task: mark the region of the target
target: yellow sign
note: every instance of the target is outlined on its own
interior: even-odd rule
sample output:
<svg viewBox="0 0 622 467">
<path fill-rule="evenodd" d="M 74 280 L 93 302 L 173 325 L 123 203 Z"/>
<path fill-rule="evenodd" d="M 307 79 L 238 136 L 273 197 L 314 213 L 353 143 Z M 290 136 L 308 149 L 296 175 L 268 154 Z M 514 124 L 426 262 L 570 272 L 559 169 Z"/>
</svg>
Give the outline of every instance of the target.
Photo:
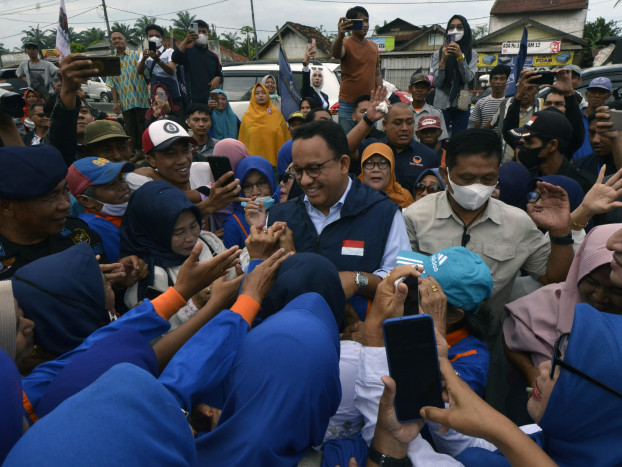
<svg viewBox="0 0 622 467">
<path fill-rule="evenodd" d="M 563 66 L 572 64 L 574 56 L 574 51 L 568 51 L 554 54 L 528 55 L 525 60 L 524 67 L 546 67 Z M 501 56 L 497 53 L 492 54 L 479 54 L 477 65 L 480 68 L 491 68 L 499 64 L 503 64 L 512 67 L 514 66 L 517 55 L 507 56 L 509 55 Z"/>
<path fill-rule="evenodd" d="M 558 54 L 537 55 L 533 56 L 533 67 L 539 67 L 562 66 L 571 64 L 574 56 L 574 52 L 562 52 Z"/>
<path fill-rule="evenodd" d="M 43 49 L 41 50 L 43 57 L 43 58 L 47 59 L 48 58 L 58 58 L 60 57 L 59 52 L 55 49 Z"/>
<path fill-rule="evenodd" d="M 477 65 L 479 67 L 487 68 L 488 67 L 493 67 L 497 65 L 498 58 L 498 54 L 478 54 L 478 58 Z"/>
</svg>

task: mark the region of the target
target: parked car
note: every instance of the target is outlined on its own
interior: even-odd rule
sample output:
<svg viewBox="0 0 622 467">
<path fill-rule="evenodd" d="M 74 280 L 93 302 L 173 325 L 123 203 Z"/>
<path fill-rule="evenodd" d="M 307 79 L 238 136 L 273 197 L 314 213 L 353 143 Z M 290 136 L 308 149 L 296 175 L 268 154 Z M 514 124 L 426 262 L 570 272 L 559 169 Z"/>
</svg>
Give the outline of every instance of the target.
<svg viewBox="0 0 622 467">
<path fill-rule="evenodd" d="M 227 94 L 231 107 L 241 120 L 248 107 L 252 89 L 265 75 L 270 74 L 276 78 L 278 90 L 278 77 L 279 67 L 277 62 L 248 62 L 243 64 L 223 65 L 223 74 L 224 78 L 223 89 Z M 338 104 L 339 80 L 333 71 L 336 64 L 323 64 L 319 62 L 314 62 L 309 66 L 323 66 L 324 83 L 322 91 L 329 96 L 329 105 Z M 302 63 L 290 63 L 295 83 L 300 93 L 302 86 Z"/>
<path fill-rule="evenodd" d="M 0 82 L 2 89 L 9 90 L 14 92 L 21 93 L 20 91 L 28 87 L 27 82 L 16 76 L 16 68 L 9 68 L 5 69 L 0 69 Z M 5 86 L 8 84 L 10 86 Z"/>
<path fill-rule="evenodd" d="M 96 101 L 111 102 L 112 100 L 112 93 L 110 87 L 106 86 L 105 80 L 100 77 L 94 77 L 89 79 L 86 83 L 81 86 L 82 90 L 85 94 L 87 98 L 90 98 Z"/>
</svg>

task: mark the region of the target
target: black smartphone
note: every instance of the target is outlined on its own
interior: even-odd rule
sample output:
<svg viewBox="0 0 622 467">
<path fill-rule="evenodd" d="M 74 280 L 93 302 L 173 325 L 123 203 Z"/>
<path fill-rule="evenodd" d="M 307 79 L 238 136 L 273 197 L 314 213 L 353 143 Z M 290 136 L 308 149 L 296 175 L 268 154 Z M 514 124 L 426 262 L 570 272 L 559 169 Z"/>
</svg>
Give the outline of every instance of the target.
<svg viewBox="0 0 622 467">
<path fill-rule="evenodd" d="M 395 408 L 398 420 L 402 423 L 421 419 L 420 409 L 425 406 L 431 406 L 443 408 L 441 376 L 438 360 L 433 321 L 429 315 L 421 314 L 386 320 L 383 325 L 386 352 L 390 375 L 396 382 Z"/>
<path fill-rule="evenodd" d="M 408 288 L 408 293 L 404 305 L 404 316 L 410 316 L 419 314 L 419 295 L 418 284 L 419 278 L 412 276 L 405 276 L 395 281 L 394 288 L 397 289 L 398 284 L 402 283 L 406 284 Z"/>
<path fill-rule="evenodd" d="M 215 156 L 207 156 L 207 161 L 209 164 L 215 181 L 219 180 L 222 176 L 228 172 L 233 171 L 230 161 L 227 157 L 223 156 Z M 223 186 L 232 183 L 236 178 L 232 177 L 227 180 Z"/>
<path fill-rule="evenodd" d="M 352 24 L 350 30 L 362 30 L 363 28 L 363 19 L 349 19 L 349 20 Z"/>
<path fill-rule="evenodd" d="M 120 57 L 116 56 L 86 56 L 84 57 L 76 57 L 76 59 L 83 60 L 91 60 L 92 64 L 91 67 L 96 69 L 99 71 L 94 75 L 99 76 L 118 76 L 121 74 Z"/>
<path fill-rule="evenodd" d="M 531 81 L 532 84 L 543 85 L 550 85 L 554 84 L 555 80 L 555 74 L 549 71 L 537 71 L 536 73 L 541 76 L 538 78 Z"/>
<path fill-rule="evenodd" d="M 161 295 L 164 292 L 151 286 L 148 286 L 146 290 L 146 294 L 145 298 L 152 300 L 156 298 Z"/>
<path fill-rule="evenodd" d="M 445 46 L 447 46 L 451 43 L 456 41 L 455 40 L 456 35 L 454 34 L 447 34 L 445 44 Z"/>
<path fill-rule="evenodd" d="M 153 52 L 157 52 L 157 46 L 155 42 L 153 41 L 148 41 L 149 49 L 149 50 Z"/>
</svg>

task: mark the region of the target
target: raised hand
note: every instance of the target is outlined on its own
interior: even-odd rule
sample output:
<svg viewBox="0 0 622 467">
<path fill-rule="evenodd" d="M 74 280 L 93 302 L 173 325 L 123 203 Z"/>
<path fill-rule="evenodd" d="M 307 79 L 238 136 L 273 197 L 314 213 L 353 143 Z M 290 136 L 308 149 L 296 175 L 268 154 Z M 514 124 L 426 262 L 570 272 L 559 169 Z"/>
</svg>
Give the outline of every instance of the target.
<svg viewBox="0 0 622 467">
<path fill-rule="evenodd" d="M 570 207 L 568 195 L 563 188 L 544 182 L 538 181 L 536 187 L 541 197 L 536 202 L 527 204 L 527 212 L 537 226 L 548 231 L 551 236 L 557 236 L 562 237 L 567 235 L 570 230 Z"/>
</svg>

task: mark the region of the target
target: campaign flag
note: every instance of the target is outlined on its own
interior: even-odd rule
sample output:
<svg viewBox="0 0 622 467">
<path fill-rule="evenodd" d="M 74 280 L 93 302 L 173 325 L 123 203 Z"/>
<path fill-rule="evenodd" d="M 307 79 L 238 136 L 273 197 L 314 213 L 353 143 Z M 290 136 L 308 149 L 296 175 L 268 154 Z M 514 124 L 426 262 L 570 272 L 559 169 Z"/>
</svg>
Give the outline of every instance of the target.
<svg viewBox="0 0 622 467">
<path fill-rule="evenodd" d="M 69 30 L 66 11 L 65 4 L 64 0 L 60 0 L 59 20 L 57 29 L 56 44 L 56 48 L 59 54 L 61 60 L 66 56 L 71 53 L 70 46 Z"/>
<path fill-rule="evenodd" d="M 279 44 L 279 93 L 281 97 L 281 112 L 286 120 L 291 113 L 299 111 L 300 100 L 301 98 L 294 81 L 290 66 L 286 59 L 282 48 L 282 44 Z"/>
<path fill-rule="evenodd" d="M 505 97 L 512 97 L 516 94 L 517 88 L 517 84 L 519 76 L 524 66 L 525 60 L 527 55 L 527 51 L 528 35 L 527 27 L 524 27 L 522 38 L 520 43 L 519 50 L 516 60 L 515 64 L 509 76 L 506 84 Z"/>
</svg>

